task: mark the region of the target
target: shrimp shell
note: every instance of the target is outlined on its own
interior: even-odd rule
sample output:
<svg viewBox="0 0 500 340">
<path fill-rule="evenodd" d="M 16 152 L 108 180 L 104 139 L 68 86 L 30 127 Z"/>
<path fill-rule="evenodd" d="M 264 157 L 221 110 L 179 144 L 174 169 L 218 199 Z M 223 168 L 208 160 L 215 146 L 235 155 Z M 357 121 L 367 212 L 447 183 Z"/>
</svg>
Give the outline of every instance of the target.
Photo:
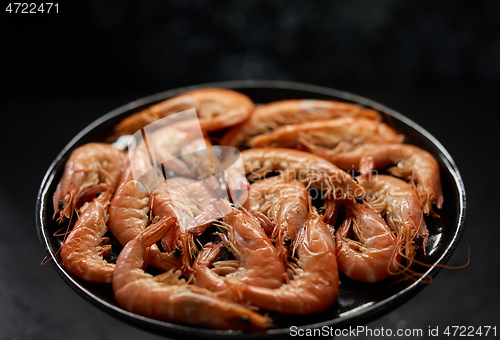
<svg viewBox="0 0 500 340">
<path fill-rule="evenodd" d="M 293 314 L 308 314 L 322 311 L 329 307 L 337 298 L 339 286 L 339 281 L 334 242 L 332 235 L 315 208 L 311 207 L 308 221 L 297 240 L 298 244 L 297 251 L 296 275 L 287 283 L 278 288 L 273 289 L 248 285 L 238 282 L 228 287 L 231 291 L 231 296 L 242 302 L 247 302 L 254 306 L 268 310 Z"/>
<path fill-rule="evenodd" d="M 249 179 L 261 178 L 273 172 L 282 172 L 285 178 L 293 178 L 302 182 L 309 186 L 320 190 L 324 192 L 325 197 L 333 193 L 338 197 L 362 197 L 364 193 L 364 189 L 357 184 L 351 177 L 351 176 L 323 158 L 307 152 L 289 149 L 273 148 L 262 148 L 245 150 L 241 152 L 246 174 L 250 174 Z"/>
<path fill-rule="evenodd" d="M 414 188 L 409 184 L 402 180 L 391 176 L 383 175 L 377 175 L 368 180 L 361 176 L 358 177 L 359 183 L 368 190 L 367 196 L 368 202 L 373 209 L 385 217 L 388 224 L 395 233 L 398 240 L 398 248 L 401 255 L 405 257 L 410 266 L 416 254 L 416 249 L 421 248 L 425 255 L 425 247 L 427 243 L 429 232 L 426 226 L 424 215 L 418 194 Z"/>
<path fill-rule="evenodd" d="M 384 279 L 397 271 L 400 258 L 397 253 L 397 241 L 390 228 L 379 214 L 365 204 L 350 204 L 346 206 L 346 217 L 342 224 L 336 232 L 337 260 L 339 268 L 346 276 L 354 280 L 366 282 L 376 282 Z"/>
<path fill-rule="evenodd" d="M 259 135 L 250 139 L 249 143 L 251 147 L 263 147 L 270 146 L 284 148 L 299 148 L 305 143 L 332 149 L 343 144 L 354 145 L 365 143 L 372 143 L 391 142 L 400 143 L 404 138 L 386 124 L 379 121 L 362 117 L 343 117 L 339 118 L 326 120 L 305 122 L 305 123 L 282 126 L 267 134 Z"/>
<path fill-rule="evenodd" d="M 416 146 L 405 144 L 383 143 L 381 144 L 366 144 L 360 145 L 349 151 L 337 153 L 324 153 L 318 150 L 313 150 L 312 152 L 327 159 L 340 168 L 346 170 L 361 170 L 362 174 L 369 175 L 373 169 L 377 169 L 392 165 L 398 165 L 387 170 L 394 175 L 409 180 L 416 189 L 420 198 L 425 214 L 440 217 L 434 210 L 433 205 L 434 203 L 437 209 L 441 209 L 444 200 L 443 195 L 441 182 L 439 165 L 435 158 L 428 152 Z"/>
<path fill-rule="evenodd" d="M 201 128 L 209 132 L 223 129 L 236 124 L 246 119 L 250 114 L 254 107 L 253 102 L 244 94 L 227 89 L 207 88 L 188 92 L 166 100 L 154 105 L 124 119 L 115 128 L 115 133 L 109 140 L 113 140 L 122 135 L 132 134 L 149 124 L 159 119 L 170 115 L 179 112 L 194 108 L 197 112 Z"/>
<path fill-rule="evenodd" d="M 118 189 L 111 202 L 109 209 L 108 227 L 111 232 L 120 243 L 120 244 L 125 245 L 143 231 L 150 224 L 150 216 L 149 218 L 151 199 L 144 186 L 138 181 L 131 180 L 125 183 Z M 166 271 L 175 268 L 182 268 L 182 262 L 168 254 L 160 251 L 157 245 L 152 245 L 149 252 L 148 263 L 155 267 Z"/>
<path fill-rule="evenodd" d="M 273 226 L 275 226 L 271 234 L 272 238 L 277 241 L 277 246 L 285 262 L 293 252 L 286 251 L 286 247 L 290 245 L 307 222 L 309 209 L 309 194 L 307 189 L 302 182 L 295 180 L 287 180 L 279 176 L 275 176 L 258 181 L 252 184 L 250 190 L 248 199 L 243 206 L 254 214 L 257 212 L 265 215 Z"/>
<path fill-rule="evenodd" d="M 240 305 L 225 300 L 205 289 L 192 285 L 188 285 L 180 276 L 180 272 L 169 271 L 156 276 L 146 273 L 143 269 L 145 265 L 144 257 L 149 247 L 159 241 L 164 235 L 175 223 L 175 218 L 163 219 L 149 227 L 126 245 L 118 257 L 114 274 L 112 286 L 115 298 L 119 305 L 131 312 L 156 319 L 221 329 L 263 329 L 271 327 L 271 323 L 268 318 Z"/>
<path fill-rule="evenodd" d="M 103 257 L 111 252 L 111 245 L 102 245 L 104 236 L 108 229 L 106 225 L 108 217 L 107 209 L 109 202 L 109 194 L 101 194 L 100 196 L 82 207 L 80 214 L 75 226 L 69 235 L 65 240 L 61 249 L 61 258 L 66 269 L 75 275 L 87 281 L 102 283 L 111 283 L 115 265 L 107 262 Z"/>
<path fill-rule="evenodd" d="M 229 282 L 236 281 L 255 286 L 271 288 L 277 288 L 283 284 L 285 275 L 285 268 L 276 249 L 259 224 L 248 212 L 234 209 L 231 213 L 223 218 L 228 232 L 226 243 L 230 245 L 232 250 L 237 253 L 237 259 L 238 265 L 235 271 L 225 277 L 221 277 L 213 271 L 209 267 L 217 258 L 221 249 L 221 244 L 214 245 L 210 244 L 204 246 L 193 264 L 193 269 L 196 273 L 195 280 L 197 285 L 213 291 L 231 293 L 227 290 Z M 226 298 L 231 298 L 226 294 L 221 294 Z"/>
<path fill-rule="evenodd" d="M 59 214 L 58 221 L 61 222 L 66 218 L 71 217 L 73 213 L 80 203 L 79 201 L 86 196 L 94 196 L 99 191 L 103 192 L 106 191 L 113 193 L 117 187 L 120 181 L 120 177 L 125 166 L 125 154 L 111 145 L 103 143 L 88 143 L 74 150 L 66 163 L 63 175 L 53 196 L 54 218 Z"/>
<path fill-rule="evenodd" d="M 245 147 L 248 139 L 254 136 L 272 131 L 280 126 L 295 124 L 316 120 L 322 120 L 347 116 L 364 117 L 370 119 L 381 120 L 380 114 L 377 111 L 363 108 L 357 105 L 353 104 L 334 101 L 318 100 L 283 100 L 262 105 L 256 108 L 248 119 L 230 129 L 222 138 L 220 144 L 223 145 L 237 147 Z"/>
</svg>

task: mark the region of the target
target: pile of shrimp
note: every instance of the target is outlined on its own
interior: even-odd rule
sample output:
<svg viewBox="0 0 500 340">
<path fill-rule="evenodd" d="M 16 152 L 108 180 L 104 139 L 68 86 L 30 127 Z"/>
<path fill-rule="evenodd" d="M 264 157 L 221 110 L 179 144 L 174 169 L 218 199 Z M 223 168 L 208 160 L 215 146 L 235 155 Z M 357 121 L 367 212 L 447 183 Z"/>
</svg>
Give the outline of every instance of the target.
<svg viewBox="0 0 500 340">
<path fill-rule="evenodd" d="M 158 139 L 165 154 L 169 154 L 169 142 L 174 138 L 182 139 L 180 145 L 189 149 L 200 143 L 207 148 L 216 144 L 240 149 L 246 176 L 233 174 L 230 179 L 237 188 L 248 189 L 248 197 L 242 206 L 228 200 L 216 204 L 212 186 L 196 179 L 201 169 L 211 163 L 190 163 L 190 158 L 176 159 L 165 164 L 176 175 L 151 186 L 133 176 L 128 156 L 141 161 L 141 154 L 129 155 L 111 143 L 89 143 L 75 149 L 67 160 L 62 177 L 53 196 L 54 219 L 65 227 L 60 255 L 66 270 L 83 280 L 111 285 L 117 303 L 128 311 L 159 320 L 220 329 L 256 330 L 274 327 L 268 312 L 303 314 L 322 312 L 337 300 L 341 278 L 371 283 L 406 273 L 414 274 L 410 268 L 419 252 L 424 254 L 429 235 L 424 217 L 438 218 L 443 199 L 438 162 L 429 152 L 404 142 L 404 137 L 384 122 L 379 112 L 353 104 L 327 100 L 286 100 L 257 106 L 244 94 L 225 89 L 203 89 L 186 93 L 159 103 L 124 119 L 116 126 L 110 141 L 132 134 L 154 121 L 186 109 L 195 108 L 204 134 L 200 141 L 170 131 L 167 137 Z"/>
</svg>

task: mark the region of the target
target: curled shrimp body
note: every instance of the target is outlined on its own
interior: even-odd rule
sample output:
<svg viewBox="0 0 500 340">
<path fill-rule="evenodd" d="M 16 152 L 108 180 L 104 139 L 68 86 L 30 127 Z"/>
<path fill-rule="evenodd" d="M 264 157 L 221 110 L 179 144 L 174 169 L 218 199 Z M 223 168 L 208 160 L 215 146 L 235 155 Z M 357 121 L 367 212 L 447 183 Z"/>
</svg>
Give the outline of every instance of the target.
<svg viewBox="0 0 500 340">
<path fill-rule="evenodd" d="M 120 244 L 125 245 L 143 231 L 150 224 L 150 208 L 151 202 L 150 195 L 142 184 L 138 181 L 130 180 L 122 185 L 115 194 L 110 204 L 109 211 L 108 227 L 111 232 L 120 243 Z M 180 260 L 176 259 L 171 255 L 160 251 L 156 244 L 151 246 L 149 253 L 148 263 L 158 268 L 165 270 L 169 270 L 173 268 L 181 268 L 182 264 Z"/>
<path fill-rule="evenodd" d="M 239 302 L 246 302 L 254 306 L 268 310 L 293 314 L 305 314 L 318 312 L 326 309 L 334 302 L 338 294 L 339 281 L 334 242 L 332 235 L 315 208 L 311 208 L 308 221 L 297 239 L 298 244 L 296 253 L 297 257 L 294 274 L 290 281 L 277 288 L 268 288 L 251 285 L 236 281 L 231 282 L 225 281 L 228 289 L 220 294 L 226 294 Z"/>
<path fill-rule="evenodd" d="M 305 123 L 282 126 L 267 134 L 263 134 L 252 138 L 249 142 L 251 147 L 262 147 L 271 146 L 285 148 L 300 148 L 304 145 L 313 145 L 330 149 L 339 148 L 346 144 L 353 145 L 368 143 L 394 142 L 398 143 L 402 141 L 402 137 L 394 130 L 387 125 L 379 121 L 362 117 L 343 117 L 339 118 L 326 120 L 305 122 Z"/>
<path fill-rule="evenodd" d="M 102 283 L 111 283 L 115 265 L 107 262 L 103 257 L 107 255 L 111 252 L 111 245 L 103 245 L 104 236 L 108 229 L 106 225 L 108 214 L 107 210 L 110 196 L 109 193 L 103 193 L 91 202 L 87 202 L 81 209 L 80 215 L 73 229 L 64 242 L 61 251 L 61 258 L 66 269 L 75 275 L 87 281 Z"/>
<path fill-rule="evenodd" d="M 172 217 L 176 219 L 176 224 L 165 235 L 162 239 L 162 245 L 168 253 L 182 251 L 182 260 L 185 268 L 190 268 L 191 264 L 191 258 L 196 252 L 196 247 L 194 244 L 194 235 L 201 235 L 206 228 L 218 217 L 219 210 L 215 205 L 217 198 L 208 186 L 201 182 L 185 178 L 178 177 L 165 180 L 165 192 L 160 193 L 153 195 L 152 210 L 153 215 L 162 218 L 167 218 Z"/>
<path fill-rule="evenodd" d="M 367 196 L 368 202 L 372 208 L 383 216 L 396 235 L 398 246 L 398 251 L 407 261 L 409 267 L 416 254 L 417 249 L 421 248 L 424 253 L 429 233 L 425 223 L 423 211 L 417 192 L 411 185 L 400 179 L 391 176 L 383 175 L 374 176 L 369 180 L 361 176 L 357 177 L 360 184 L 368 190 Z"/>
<path fill-rule="evenodd" d="M 125 154 L 121 151 L 108 144 L 100 143 L 88 143 L 74 150 L 66 163 L 63 175 L 53 196 L 54 218 L 59 214 L 58 221 L 61 222 L 66 218 L 70 218 L 79 205 L 81 200 L 88 196 L 94 197 L 97 192 L 101 192 L 108 191 L 112 194 L 119 183 L 121 174 L 125 164 Z"/>
<path fill-rule="evenodd" d="M 397 271 L 400 258 L 397 252 L 397 242 L 396 238 L 381 216 L 365 204 L 350 204 L 346 206 L 346 217 L 342 224 L 336 232 L 337 260 L 339 270 L 351 279 L 366 282 L 376 282 L 386 278 Z"/>
<path fill-rule="evenodd" d="M 309 205 L 309 196 L 308 191 L 302 182 L 295 180 L 289 181 L 279 176 L 275 176 L 258 181 L 252 184 L 250 190 L 248 199 L 243 206 L 253 213 L 261 213 L 270 220 L 263 224 L 275 226 L 271 232 L 271 236 L 276 242 L 285 262 L 290 254 L 286 249 L 297 236 L 300 231 L 305 225 L 308 219 Z M 262 219 L 261 215 L 257 214 L 256 217 Z"/>
<path fill-rule="evenodd" d="M 180 279 L 180 272 L 169 271 L 156 276 L 144 272 L 145 262 L 145 254 L 150 246 L 158 242 L 175 223 L 175 219 L 163 219 L 147 228 L 125 246 L 117 260 L 112 286 L 116 301 L 124 308 L 130 312 L 157 319 L 162 320 L 222 329 L 263 329 L 272 326 L 269 319 L 247 308 L 223 299 L 205 289 L 192 285 L 188 285 L 185 280 Z"/>
<path fill-rule="evenodd" d="M 209 268 L 216 260 L 222 247 L 222 243 L 205 245 L 198 255 L 193 264 L 193 269 L 195 273 L 195 281 L 198 286 L 203 287 L 215 292 L 222 292 L 221 296 L 233 300 L 237 298 L 231 296 L 231 291 L 227 288 L 235 281 L 250 285 L 261 287 L 276 288 L 281 286 L 284 282 L 285 268 L 276 249 L 261 227 L 257 220 L 244 211 L 234 209 L 231 213 L 223 218 L 225 225 L 228 230 L 228 236 L 223 238 L 230 251 L 235 254 L 236 260 L 232 261 L 220 261 L 215 271 Z M 227 276 L 219 276 L 219 273 L 225 273 Z"/>
<path fill-rule="evenodd" d="M 249 179 L 260 178 L 273 172 L 283 172 L 283 176 L 288 179 L 293 178 L 304 183 L 309 187 L 315 188 L 323 192 L 327 196 L 334 193 L 337 197 L 362 197 L 364 189 L 357 184 L 351 177 L 351 176 L 323 158 L 307 152 L 289 149 L 272 148 L 242 150 L 241 155 L 246 173 L 250 174 Z"/>
<path fill-rule="evenodd" d="M 374 169 L 382 168 L 393 164 L 398 165 L 387 170 L 392 174 L 408 180 L 413 184 L 417 191 L 425 213 L 427 215 L 439 216 L 433 209 L 433 203 L 439 210 L 442 206 L 443 202 L 443 197 L 439 165 L 435 158 L 428 152 L 415 146 L 406 144 L 382 143 L 384 144 L 368 144 L 360 145 L 349 151 L 343 152 L 336 154 L 325 155 L 320 152 L 312 151 L 343 169 L 361 170 L 362 174 L 368 174 Z"/>
<path fill-rule="evenodd" d="M 132 134 L 149 124 L 159 119 L 170 115 L 179 112 L 194 108 L 196 110 L 201 128 L 207 131 L 216 131 L 236 124 L 246 119 L 250 114 L 254 108 L 254 104 L 248 97 L 241 93 L 226 89 L 208 88 L 188 92 L 166 100 L 152 106 L 122 120 L 115 128 L 115 133 L 112 140 L 122 135 Z"/>
<path fill-rule="evenodd" d="M 256 108 L 248 119 L 233 127 L 225 134 L 221 140 L 221 145 L 237 147 L 245 147 L 249 138 L 260 134 L 267 133 L 281 126 L 295 124 L 317 120 L 322 120 L 347 116 L 357 116 L 380 120 L 380 116 L 378 112 L 370 109 L 366 109 L 356 105 L 352 104 L 333 101 L 319 100 L 283 100 L 262 105 Z"/>
</svg>

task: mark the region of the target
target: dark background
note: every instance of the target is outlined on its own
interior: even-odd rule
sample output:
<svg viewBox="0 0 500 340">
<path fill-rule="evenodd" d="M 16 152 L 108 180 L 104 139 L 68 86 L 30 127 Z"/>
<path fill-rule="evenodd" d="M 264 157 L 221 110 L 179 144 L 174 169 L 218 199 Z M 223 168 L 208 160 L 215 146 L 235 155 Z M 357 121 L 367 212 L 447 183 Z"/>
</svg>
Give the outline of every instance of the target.
<svg viewBox="0 0 500 340">
<path fill-rule="evenodd" d="M 462 270 L 442 270 L 434 282 L 403 306 L 367 325 L 371 328 L 420 328 L 455 326 L 500 326 L 498 244 L 498 205 L 496 166 L 498 155 L 498 99 L 500 87 L 500 1 L 319 1 L 312 3 L 304 1 L 87 1 L 59 4 L 59 14 L 10 14 L 1 9 L 1 98 L 3 157 L 1 169 L 0 206 L 0 339 L 155 339 L 159 337 L 125 324 L 105 314 L 81 298 L 64 283 L 50 265 L 39 265 L 46 255 L 37 238 L 35 224 L 35 201 L 39 185 L 51 162 L 74 135 L 101 115 L 135 99 L 172 88 L 224 80 L 255 79 L 289 80 L 326 86 L 355 93 L 370 98 L 406 115 L 429 131 L 447 148 L 461 171 L 467 192 L 467 223 L 461 242 L 448 263 L 457 266 L 467 262 L 467 249 L 471 250 L 471 264 Z"/>
</svg>

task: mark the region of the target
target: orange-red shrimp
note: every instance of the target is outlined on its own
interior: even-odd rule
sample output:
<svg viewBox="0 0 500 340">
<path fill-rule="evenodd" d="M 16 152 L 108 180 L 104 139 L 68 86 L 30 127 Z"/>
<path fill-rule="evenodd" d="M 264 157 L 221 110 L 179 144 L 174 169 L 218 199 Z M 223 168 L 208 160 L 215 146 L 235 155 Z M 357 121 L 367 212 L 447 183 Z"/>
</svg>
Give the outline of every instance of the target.
<svg viewBox="0 0 500 340">
<path fill-rule="evenodd" d="M 159 119 L 170 115 L 179 112 L 194 108 L 198 115 L 201 128 L 209 132 L 223 129 L 236 124 L 246 119 L 250 114 L 254 107 L 253 102 L 245 95 L 241 93 L 226 89 L 208 88 L 188 92 L 166 100 L 154 105 L 124 119 L 115 128 L 115 132 L 112 138 L 113 140 L 122 135 L 132 134 L 149 124 Z"/>
<path fill-rule="evenodd" d="M 175 217 L 177 221 L 176 225 L 168 231 L 162 239 L 162 245 L 168 253 L 182 251 L 182 260 L 185 268 L 190 268 L 191 264 L 191 259 L 195 254 L 197 250 L 194 244 L 194 235 L 199 236 L 221 213 L 219 209 L 216 205 L 217 201 L 217 197 L 208 186 L 201 182 L 185 178 L 178 177 L 169 179 L 165 181 L 165 192 L 154 195 L 152 205 L 152 214 L 161 218 Z"/>
<path fill-rule="evenodd" d="M 361 170 L 364 175 L 371 173 L 372 169 L 379 169 L 393 164 L 397 166 L 388 169 L 391 174 L 408 180 L 413 184 L 417 191 L 425 213 L 427 215 L 439 216 L 433 209 L 433 203 L 437 209 L 441 208 L 444 200 L 442 190 L 439 165 L 435 158 L 428 152 L 415 146 L 406 144 L 385 143 L 381 144 L 366 144 L 360 145 L 349 151 L 337 153 L 329 153 L 325 154 L 320 150 L 313 150 L 312 152 L 330 161 L 342 169 L 347 170 Z"/>
<path fill-rule="evenodd" d="M 195 273 L 195 282 L 198 286 L 203 287 L 215 292 L 227 290 L 229 282 L 236 281 L 246 284 L 260 287 L 275 288 L 279 287 L 285 282 L 285 268 L 276 249 L 259 224 L 248 212 L 235 209 L 223 218 L 225 227 L 229 231 L 227 236 L 221 235 L 228 248 L 235 256 L 236 260 L 218 262 L 215 271 L 209 268 L 216 260 L 222 247 L 222 243 L 205 245 L 196 258 L 193 264 L 193 269 Z M 218 273 L 226 273 L 226 277 L 221 277 Z M 231 298 L 227 294 L 225 298 Z"/>
<path fill-rule="evenodd" d="M 272 225 L 275 227 L 271 234 L 272 239 L 276 240 L 277 246 L 284 261 L 286 261 L 291 253 L 288 248 L 296 238 L 301 229 L 305 226 L 308 218 L 309 208 L 309 193 L 305 186 L 302 182 L 295 180 L 287 180 L 278 176 L 267 178 L 252 184 L 250 190 L 248 199 L 243 206 L 254 214 L 257 212 L 262 214 L 268 218 L 270 222 L 264 224 L 265 226 Z M 261 220 L 259 213 L 256 217 Z"/>
<path fill-rule="evenodd" d="M 64 265 L 67 270 L 80 278 L 90 282 L 111 283 L 115 265 L 106 261 L 103 257 L 107 255 L 111 252 L 111 245 L 103 245 L 104 236 L 108 229 L 106 225 L 108 217 L 107 209 L 109 204 L 110 193 L 103 193 L 91 202 L 87 202 L 81 209 L 80 215 L 72 231 L 65 240 L 61 249 L 61 257 Z"/>
<path fill-rule="evenodd" d="M 111 202 L 109 209 L 109 213 L 108 226 L 110 231 L 121 244 L 125 245 L 143 231 L 150 223 L 150 206 L 151 202 L 150 195 L 145 187 L 139 181 L 130 180 L 122 185 L 115 194 Z M 182 262 L 178 259 L 174 258 L 172 254 L 161 252 L 156 244 L 151 246 L 149 253 L 148 263 L 158 268 L 165 270 L 182 267 Z"/>
<path fill-rule="evenodd" d="M 397 272 L 401 256 L 398 255 L 397 240 L 389 227 L 379 214 L 365 204 L 346 204 L 346 217 L 342 224 L 337 231 L 335 236 L 337 250 L 336 255 L 339 270 L 348 277 L 354 280 L 366 282 L 376 282 L 384 279 Z"/>
<path fill-rule="evenodd" d="M 251 179 L 261 178 L 272 172 L 283 172 L 284 177 L 289 179 L 293 178 L 321 191 L 327 196 L 334 193 L 336 197 L 362 197 L 364 189 L 357 184 L 351 177 L 351 176 L 334 165 L 320 157 L 307 152 L 289 149 L 273 148 L 261 148 L 259 149 L 251 149 L 241 152 L 245 171 Z"/>
<path fill-rule="evenodd" d="M 313 206 L 310 212 L 308 221 L 296 241 L 298 245 L 296 254 L 297 258 L 293 277 L 290 281 L 277 288 L 258 287 L 237 281 L 230 281 L 221 277 L 225 282 L 227 289 L 218 293 L 222 296 L 228 296 L 239 302 L 244 302 L 263 309 L 285 313 L 298 314 L 305 314 L 323 311 L 335 301 L 338 295 L 339 281 L 333 236 Z"/>
<path fill-rule="evenodd" d="M 164 235 L 175 223 L 175 219 L 161 219 L 158 223 L 150 226 L 126 245 L 118 257 L 113 278 L 113 290 L 115 298 L 119 305 L 131 312 L 148 317 L 161 320 L 221 329 L 265 329 L 271 326 L 270 320 L 266 317 L 245 307 L 220 298 L 215 294 L 205 289 L 192 285 L 187 284 L 185 280 L 180 279 L 180 272 L 169 271 L 156 276 L 144 272 L 145 262 L 145 253 L 149 247 L 159 241 Z"/>
<path fill-rule="evenodd" d="M 295 124 L 316 120 L 322 120 L 347 116 L 364 117 L 372 119 L 380 120 L 380 115 L 377 111 L 363 108 L 357 105 L 333 101 L 319 100 L 284 100 L 266 104 L 256 108 L 248 119 L 230 129 L 222 138 L 220 144 L 223 145 L 237 147 L 245 147 L 248 139 L 254 136 L 272 131 L 280 126 Z"/>
<path fill-rule="evenodd" d="M 94 196 L 99 192 L 103 192 L 107 191 L 113 193 L 119 183 L 121 174 L 125 165 L 125 156 L 123 151 L 116 149 L 111 144 L 97 143 L 88 143 L 74 150 L 66 163 L 63 175 L 53 196 L 54 218 L 59 214 L 58 221 L 61 222 L 66 218 L 70 218 L 77 208 L 85 196 Z"/>
<path fill-rule="evenodd" d="M 400 179 L 391 176 L 383 175 L 377 175 L 368 180 L 361 176 L 358 176 L 359 183 L 368 190 L 367 196 L 368 202 L 372 208 L 383 216 L 396 235 L 398 242 L 398 251 L 407 261 L 407 266 L 410 266 L 416 254 L 417 249 L 421 248 L 425 255 L 425 247 L 427 243 L 429 233 L 425 223 L 423 211 L 417 192 L 411 185 Z"/>
<path fill-rule="evenodd" d="M 329 149 L 339 148 L 366 143 L 401 142 L 403 137 L 386 124 L 379 121 L 362 117 L 344 117 L 340 118 L 317 121 L 311 121 L 303 123 L 284 126 L 278 128 L 270 133 L 259 135 L 250 139 L 249 143 L 251 147 L 264 147 L 269 146 L 285 148 L 300 148 L 304 145 L 306 146 L 310 144 Z"/>
</svg>

